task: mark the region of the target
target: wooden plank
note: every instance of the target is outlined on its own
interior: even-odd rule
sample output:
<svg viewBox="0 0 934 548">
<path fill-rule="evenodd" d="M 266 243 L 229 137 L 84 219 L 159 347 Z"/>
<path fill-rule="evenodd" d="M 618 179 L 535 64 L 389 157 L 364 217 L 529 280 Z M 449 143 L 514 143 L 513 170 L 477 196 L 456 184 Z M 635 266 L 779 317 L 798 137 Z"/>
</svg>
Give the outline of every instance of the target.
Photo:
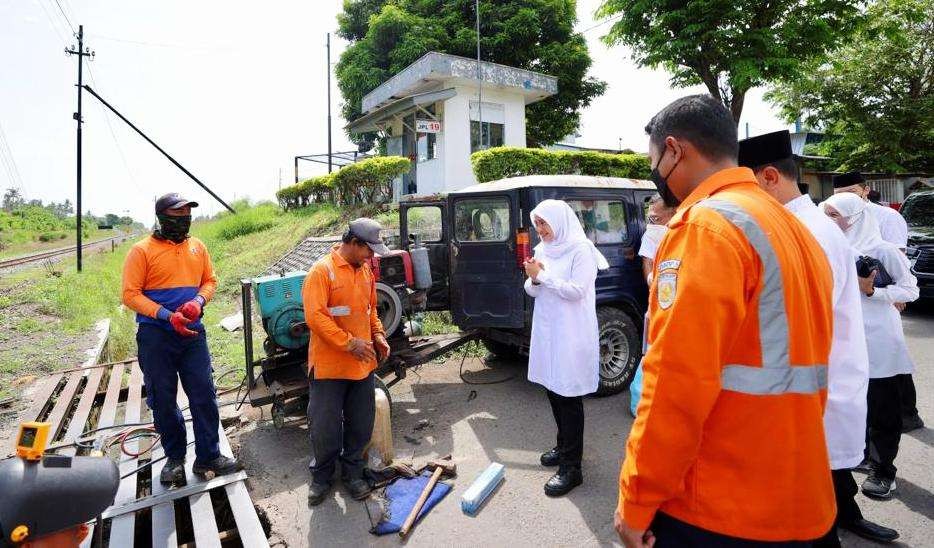
<svg viewBox="0 0 934 548">
<path fill-rule="evenodd" d="M 132 363 L 123 424 L 136 423 L 140 421 L 141 413 L 141 403 L 142 373 L 137 363 Z M 133 546 L 135 530 L 135 514 L 128 514 L 114 518 L 111 525 L 110 546 Z M 137 474 L 133 474 L 121 480 L 114 502 L 115 506 L 125 502 L 135 500 L 137 492 Z M 133 471 L 140 465 L 137 458 L 123 460 L 120 464 L 121 477 Z M 138 450 L 138 440 L 131 440 L 125 444 L 128 450 L 134 452 Z"/>
<path fill-rule="evenodd" d="M 66 414 L 72 405 L 74 397 L 83 374 L 76 372 L 72 372 L 68 377 L 67 382 L 61 393 L 57 397 L 56 402 L 46 421 L 51 423 L 49 438 L 53 440 L 57 438 L 63 420 Z"/>
<path fill-rule="evenodd" d="M 77 407 L 62 441 L 68 442 L 76 440 L 84 430 L 85 425 L 92 408 L 104 370 L 99 368 L 87 372 L 87 382 L 79 400 Z M 73 446 L 62 449 L 62 454 L 69 455 L 74 455 L 78 447 Z"/>
<path fill-rule="evenodd" d="M 269 547 L 268 541 L 244 482 L 240 481 L 224 486 L 243 546 L 254 547 Z M 233 457 L 232 450 L 222 425 L 219 430 L 221 454 Z"/>
<path fill-rule="evenodd" d="M 62 378 L 63 374 L 55 374 L 37 380 L 37 387 L 32 396 L 32 404 L 24 416 L 29 421 L 37 420 L 47 404 L 50 397 Z"/>
<path fill-rule="evenodd" d="M 102 406 L 97 426 L 97 428 L 102 428 L 111 426 L 115 423 L 116 410 L 122 386 L 122 380 L 125 369 L 125 365 L 122 363 L 114 366 L 111 370 L 111 376 L 108 383 L 107 390 Z"/>
<path fill-rule="evenodd" d="M 209 492 L 205 491 L 188 497 L 196 544 L 199 548 L 210 547 L 220 547 L 219 534 L 213 507 Z M 185 469 L 187 486 L 194 486 L 205 481 L 192 470 L 195 457 L 195 444 L 190 444 L 188 448 Z M 186 422 L 186 436 L 189 442 L 194 440 L 193 427 L 191 422 Z"/>
<path fill-rule="evenodd" d="M 175 522 L 174 502 L 169 502 L 152 506 L 152 544 L 154 548 L 168 547 L 173 548 L 177 547 L 177 534 Z M 158 478 L 167 462 L 163 460 L 152 466 L 152 495 L 157 496 L 168 491 L 167 487 L 161 484 Z M 163 446 L 160 442 L 151 454 L 154 462 L 165 455 Z M 179 384 L 178 390 L 179 396 L 176 400 L 180 402 L 184 400 L 184 395 Z"/>
</svg>

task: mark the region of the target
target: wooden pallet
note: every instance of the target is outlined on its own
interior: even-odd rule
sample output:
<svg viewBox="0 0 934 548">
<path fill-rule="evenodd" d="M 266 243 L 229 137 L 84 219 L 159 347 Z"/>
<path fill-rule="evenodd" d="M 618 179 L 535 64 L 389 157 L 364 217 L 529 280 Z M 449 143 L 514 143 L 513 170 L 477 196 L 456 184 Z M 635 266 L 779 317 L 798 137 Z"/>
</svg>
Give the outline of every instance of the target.
<svg viewBox="0 0 934 548">
<path fill-rule="evenodd" d="M 246 472 L 206 480 L 192 473 L 191 469 L 194 459 L 194 444 L 190 444 L 187 457 L 186 486 L 166 490 L 157 480 L 165 461 L 160 461 L 143 471 L 129 475 L 122 480 L 113 505 L 105 511 L 99 546 L 94 529 L 85 541 L 83 547 L 188 547 L 269 546 L 266 537 L 245 485 Z M 63 455 L 83 454 L 87 451 L 68 444 L 79 438 L 82 433 L 105 427 L 151 421 L 151 412 L 145 402 L 145 389 L 142 373 L 136 360 L 107 366 L 56 374 L 40 379 L 34 391 L 33 404 L 26 416 L 29 420 L 51 422 L 49 447 Z M 109 455 L 118 459 L 121 477 L 165 455 L 158 444 L 154 449 L 135 458 L 129 458 L 117 449 Z M 220 445 L 222 454 L 233 456 L 225 432 L 220 427 Z M 126 445 L 131 452 L 140 450 L 139 441 L 131 440 Z M 178 402 L 182 408 L 188 403 L 180 386 Z M 194 440 L 190 420 L 186 423 L 189 442 Z M 119 433 L 119 428 L 101 434 Z M 148 446 L 148 438 L 142 444 Z"/>
</svg>

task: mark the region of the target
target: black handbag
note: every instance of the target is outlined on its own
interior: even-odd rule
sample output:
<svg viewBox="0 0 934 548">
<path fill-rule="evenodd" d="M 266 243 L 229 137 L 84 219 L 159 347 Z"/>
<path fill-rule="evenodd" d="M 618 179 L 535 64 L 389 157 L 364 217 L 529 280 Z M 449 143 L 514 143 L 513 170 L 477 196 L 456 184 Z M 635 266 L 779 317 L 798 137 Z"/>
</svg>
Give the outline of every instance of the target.
<svg viewBox="0 0 934 548">
<path fill-rule="evenodd" d="M 867 256 L 859 256 L 856 262 L 857 272 L 859 277 L 864 278 L 869 277 L 874 269 L 877 273 L 873 285 L 874 287 L 883 288 L 894 284 L 894 281 L 881 262 L 874 258 Z"/>
</svg>

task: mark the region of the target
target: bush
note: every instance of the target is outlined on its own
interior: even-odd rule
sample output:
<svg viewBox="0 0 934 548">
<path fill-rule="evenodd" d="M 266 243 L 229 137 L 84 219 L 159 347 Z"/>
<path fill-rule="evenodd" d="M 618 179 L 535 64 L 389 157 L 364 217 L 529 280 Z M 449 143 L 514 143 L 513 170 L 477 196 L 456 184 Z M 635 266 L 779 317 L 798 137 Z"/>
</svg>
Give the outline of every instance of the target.
<svg viewBox="0 0 934 548">
<path fill-rule="evenodd" d="M 268 229 L 276 224 L 276 217 L 279 213 L 275 205 L 270 202 L 258 204 L 254 207 L 247 207 L 243 204 L 235 204 L 238 214 L 223 213 L 219 215 L 214 227 L 217 237 L 224 240 L 229 240 Z"/>
<path fill-rule="evenodd" d="M 282 189 L 276 195 L 280 206 L 287 210 L 306 206 L 312 203 L 330 201 L 343 205 L 349 205 L 359 203 L 384 203 L 392 199 L 392 180 L 409 171 L 412 163 L 406 158 L 395 156 L 382 156 L 364 160 L 348 165 L 333 173 L 312 178 Z"/>
<path fill-rule="evenodd" d="M 475 176 L 479 182 L 487 182 L 515 176 L 534 175 L 572 174 L 643 179 L 648 178 L 650 170 L 648 157 L 638 154 L 612 154 L 593 152 L 553 151 L 530 148 L 497 147 L 471 154 L 471 161 Z"/>
</svg>

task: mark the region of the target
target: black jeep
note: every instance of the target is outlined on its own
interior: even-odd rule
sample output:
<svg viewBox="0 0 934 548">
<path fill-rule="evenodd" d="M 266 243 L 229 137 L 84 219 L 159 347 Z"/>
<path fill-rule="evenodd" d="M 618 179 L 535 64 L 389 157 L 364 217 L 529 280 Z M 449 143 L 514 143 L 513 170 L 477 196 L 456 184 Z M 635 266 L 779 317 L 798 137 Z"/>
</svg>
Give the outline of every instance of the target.
<svg viewBox="0 0 934 548">
<path fill-rule="evenodd" d="M 909 226 L 909 238 L 906 252 L 912 267 L 911 271 L 918 278 L 918 285 L 923 299 L 934 299 L 934 191 L 915 192 L 908 196 L 901 207 L 900 211 Z"/>
</svg>

